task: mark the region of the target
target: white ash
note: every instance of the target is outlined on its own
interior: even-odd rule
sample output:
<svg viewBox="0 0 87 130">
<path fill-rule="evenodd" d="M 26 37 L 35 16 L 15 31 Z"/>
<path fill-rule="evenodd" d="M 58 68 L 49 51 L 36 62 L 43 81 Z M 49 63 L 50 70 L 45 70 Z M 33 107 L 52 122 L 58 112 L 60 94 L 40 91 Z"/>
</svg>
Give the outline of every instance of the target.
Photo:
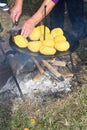
<svg viewBox="0 0 87 130">
<path fill-rule="evenodd" d="M 48 74 L 50 73 L 45 72 L 45 74 L 41 76 L 39 80 L 36 81 L 32 80 L 32 73 L 26 74 L 28 75 L 20 74 L 22 75 L 17 75 L 17 80 L 21 89 L 23 94 L 27 97 L 31 99 L 41 97 L 39 96 L 43 97 L 45 95 L 49 95 L 49 91 L 50 92 L 54 94 L 56 92 L 67 92 L 71 91 L 71 87 L 72 87 L 70 83 L 70 80 L 71 82 L 72 78 L 65 78 L 64 81 L 61 81 L 59 82 L 52 77 L 53 76 Z M 17 95 L 19 96 L 20 94 L 17 87 L 15 83 L 12 79 L 12 77 L 10 77 L 6 84 L 4 86 L 0 91 L 0 94 L 7 91 L 10 91 L 9 95 L 10 94 Z"/>
<path fill-rule="evenodd" d="M 6 83 L 0 90 L 0 94 L 8 91 L 12 93 L 10 94 L 14 94 L 13 95 L 15 94 L 18 95 L 19 93 L 16 86 L 15 82 L 14 82 L 12 77 L 10 77 Z"/>
</svg>

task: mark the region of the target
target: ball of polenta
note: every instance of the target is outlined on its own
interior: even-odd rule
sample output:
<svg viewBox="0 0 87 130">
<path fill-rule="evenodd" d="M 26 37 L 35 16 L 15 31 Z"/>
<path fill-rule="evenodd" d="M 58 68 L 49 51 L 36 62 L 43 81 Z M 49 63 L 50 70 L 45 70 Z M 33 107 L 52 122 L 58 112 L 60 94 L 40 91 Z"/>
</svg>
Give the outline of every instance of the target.
<svg viewBox="0 0 87 130">
<path fill-rule="evenodd" d="M 66 37 L 63 35 L 57 35 L 54 39 L 55 44 L 57 42 L 66 41 Z"/>
<path fill-rule="evenodd" d="M 44 55 L 54 55 L 56 53 L 56 49 L 52 47 L 44 46 L 43 45 L 40 49 L 40 53 Z"/>
<path fill-rule="evenodd" d="M 55 45 L 54 41 L 49 39 L 50 40 L 46 40 L 42 41 L 42 44 L 43 46 L 54 47 L 54 43 Z"/>
<path fill-rule="evenodd" d="M 39 52 L 41 45 L 42 47 L 42 42 L 40 41 L 31 41 L 29 42 L 28 43 L 28 49 L 33 52 Z"/>
<path fill-rule="evenodd" d="M 45 34 L 50 33 L 50 30 L 47 26 L 43 25 L 39 25 L 41 26 L 36 27 L 40 30 L 41 34 Z"/>
<path fill-rule="evenodd" d="M 67 51 L 69 49 L 70 45 L 68 41 L 60 41 L 62 42 L 55 43 L 55 49 L 59 51 Z"/>
<path fill-rule="evenodd" d="M 49 33 L 44 34 L 46 35 L 42 34 L 41 33 L 40 40 L 40 41 L 47 40 L 53 40 L 53 38 L 51 34 Z"/>
<path fill-rule="evenodd" d="M 62 29 L 60 28 L 53 28 L 55 29 L 51 30 L 51 34 L 54 38 L 55 37 L 58 35 L 63 35 L 64 33 Z"/>
<path fill-rule="evenodd" d="M 41 36 L 40 30 L 36 27 L 35 27 L 29 36 L 30 40 L 35 40 L 33 41 L 38 40 L 40 39 L 40 34 Z"/>
<path fill-rule="evenodd" d="M 28 44 L 28 42 L 26 38 L 25 38 L 21 35 L 16 35 L 18 36 L 14 36 L 14 42 L 18 47 L 22 48 L 26 48 Z"/>
</svg>

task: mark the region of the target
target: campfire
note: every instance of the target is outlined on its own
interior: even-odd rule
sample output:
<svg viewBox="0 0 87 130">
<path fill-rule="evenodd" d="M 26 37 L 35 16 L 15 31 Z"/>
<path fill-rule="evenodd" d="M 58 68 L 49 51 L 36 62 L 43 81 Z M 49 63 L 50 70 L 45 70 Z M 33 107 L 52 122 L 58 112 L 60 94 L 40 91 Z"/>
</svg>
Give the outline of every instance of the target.
<svg viewBox="0 0 87 130">
<path fill-rule="evenodd" d="M 12 75 L 14 80 L 12 82 L 11 76 L 3 88 L 0 92 L 0 93 L 5 91 L 7 90 L 11 91 L 11 95 L 15 95 L 20 94 L 22 98 L 25 94 L 26 95 L 30 98 L 37 98 L 41 96 L 42 97 L 55 96 L 56 92 L 57 94 L 64 91 L 67 92 L 71 91 L 72 86 L 71 85 L 70 83 L 74 74 L 73 70 L 72 70 L 75 60 L 73 63 L 72 53 L 68 52 L 58 53 L 57 55 L 53 56 L 49 56 L 45 57 L 41 55 L 37 55 L 33 53 L 33 54 L 28 52 L 28 50 L 22 52 L 22 49 L 18 49 L 11 46 L 12 48 L 6 52 L 6 55 L 8 58 L 11 68 L 13 74 Z M 27 60 L 23 61 L 23 58 Z M 11 43 L 13 42 L 11 41 L 10 41 Z M 21 58 L 20 56 L 21 54 Z"/>
<path fill-rule="evenodd" d="M 0 91 L 0 93 L 4 92 L 8 90 L 11 92 L 11 96 L 14 95 L 20 95 L 23 99 L 24 95 L 26 95 L 30 98 L 35 98 L 39 96 L 43 97 L 45 96 L 54 95 L 54 96 L 59 93 L 65 91 L 63 92 L 68 92 L 72 90 L 72 87 L 70 83 L 73 77 L 74 77 L 75 71 L 74 63 L 76 63 L 76 61 L 74 57 L 72 57 L 72 53 L 73 49 L 75 50 L 78 46 L 79 44 L 77 40 L 70 34 L 66 33 L 67 38 L 68 40 L 71 44 L 71 50 L 63 52 L 58 52 L 54 55 L 48 56 L 43 55 L 39 53 L 35 53 L 31 52 L 27 49 L 26 48 L 22 49 L 16 46 L 15 45 L 12 39 L 12 37 L 10 37 L 7 50 L 5 47 L 4 49 L 5 43 L 0 46 L 2 53 L 5 58 L 5 61 L 7 61 L 9 65 L 9 67 L 12 73 L 12 78 L 10 77 L 6 84 L 5 85 Z M 13 78 L 13 80 L 11 79 Z M 7 43 L 6 44 L 7 46 Z"/>
<path fill-rule="evenodd" d="M 8 48 L 7 52 L 4 48 L 4 47 L 0 47 L 2 51 L 2 53 L 5 57 L 5 61 L 7 61 L 10 67 L 12 73 L 13 81 L 9 79 L 3 88 L 0 92 L 6 91 L 7 90 L 11 91 L 12 94 L 10 95 L 15 95 L 13 94 L 14 92 L 16 96 L 18 94 L 20 94 L 22 98 L 26 95 L 33 98 L 38 96 L 40 95 L 44 97 L 44 95 L 50 95 L 48 94 L 55 95 L 55 93 L 58 93 L 64 91 L 66 92 L 71 91 L 71 87 L 72 87 L 70 83 L 73 77 L 75 72 L 74 69 L 74 62 L 76 62 L 75 58 L 72 57 L 72 51 L 59 52 L 54 55 L 50 56 L 45 56 L 39 53 L 35 53 L 31 52 L 27 49 L 23 49 L 16 47 L 11 37 L 10 36 Z M 70 42 L 71 44 L 71 51 L 73 47 L 73 44 L 71 43 L 75 43 L 75 50 L 78 45 L 78 42 L 74 39 L 72 35 L 69 34 L 67 38 Z M 21 57 L 19 56 L 22 55 Z M 25 61 L 23 60 L 26 59 Z M 3 46 L 3 44 L 1 45 Z M 10 48 L 9 46 L 10 44 Z"/>
</svg>

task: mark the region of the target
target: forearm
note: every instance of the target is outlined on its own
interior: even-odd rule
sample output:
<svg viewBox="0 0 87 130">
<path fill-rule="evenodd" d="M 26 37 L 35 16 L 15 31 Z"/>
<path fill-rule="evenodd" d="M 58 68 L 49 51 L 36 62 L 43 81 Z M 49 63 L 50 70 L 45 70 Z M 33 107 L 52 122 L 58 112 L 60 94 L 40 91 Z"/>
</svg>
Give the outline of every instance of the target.
<svg viewBox="0 0 87 130">
<path fill-rule="evenodd" d="M 21 6 L 22 8 L 23 4 L 23 1 L 25 0 L 15 0 L 15 6 Z"/>
<path fill-rule="evenodd" d="M 48 15 L 51 10 L 52 10 L 55 5 L 55 3 L 51 0 L 44 0 L 44 1 L 41 6 L 38 10 L 31 18 L 31 19 L 34 23 L 35 26 L 45 17 L 44 12 L 44 8 L 46 5 L 46 15 Z"/>
<path fill-rule="evenodd" d="M 25 22 L 22 28 L 21 35 L 24 37 L 28 37 L 38 23 L 42 21 L 42 20 L 45 16 L 46 14 L 46 17 L 53 8 L 58 1 L 59 0 L 44 0 L 44 1 L 36 13 L 27 20 Z M 46 7 L 46 13 L 45 10 L 45 5 Z"/>
<path fill-rule="evenodd" d="M 11 18 L 14 24 L 16 20 L 17 22 L 19 18 L 20 17 L 22 12 L 23 0 L 15 0 L 15 3 L 13 7 L 11 8 L 10 13 Z"/>
</svg>

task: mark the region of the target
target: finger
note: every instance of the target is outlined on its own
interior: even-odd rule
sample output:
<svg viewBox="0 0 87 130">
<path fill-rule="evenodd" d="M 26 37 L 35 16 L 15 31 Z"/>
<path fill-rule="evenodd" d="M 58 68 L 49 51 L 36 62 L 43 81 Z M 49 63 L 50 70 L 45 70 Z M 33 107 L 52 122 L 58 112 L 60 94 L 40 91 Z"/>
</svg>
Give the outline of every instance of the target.
<svg viewBox="0 0 87 130">
<path fill-rule="evenodd" d="M 16 14 L 15 13 L 11 13 L 11 18 L 13 22 L 14 23 L 16 19 Z"/>
<path fill-rule="evenodd" d="M 24 32 L 20 34 L 22 35 L 22 36 L 26 38 L 28 37 L 28 33 Z"/>
<path fill-rule="evenodd" d="M 20 16 L 20 14 L 17 14 L 15 19 L 17 22 Z"/>
<path fill-rule="evenodd" d="M 23 30 L 21 33 L 22 36 L 26 38 L 29 36 L 29 32 L 27 30 Z"/>
<path fill-rule="evenodd" d="M 24 29 L 22 29 L 21 34 L 23 37 L 26 37 L 26 30 Z"/>
</svg>

